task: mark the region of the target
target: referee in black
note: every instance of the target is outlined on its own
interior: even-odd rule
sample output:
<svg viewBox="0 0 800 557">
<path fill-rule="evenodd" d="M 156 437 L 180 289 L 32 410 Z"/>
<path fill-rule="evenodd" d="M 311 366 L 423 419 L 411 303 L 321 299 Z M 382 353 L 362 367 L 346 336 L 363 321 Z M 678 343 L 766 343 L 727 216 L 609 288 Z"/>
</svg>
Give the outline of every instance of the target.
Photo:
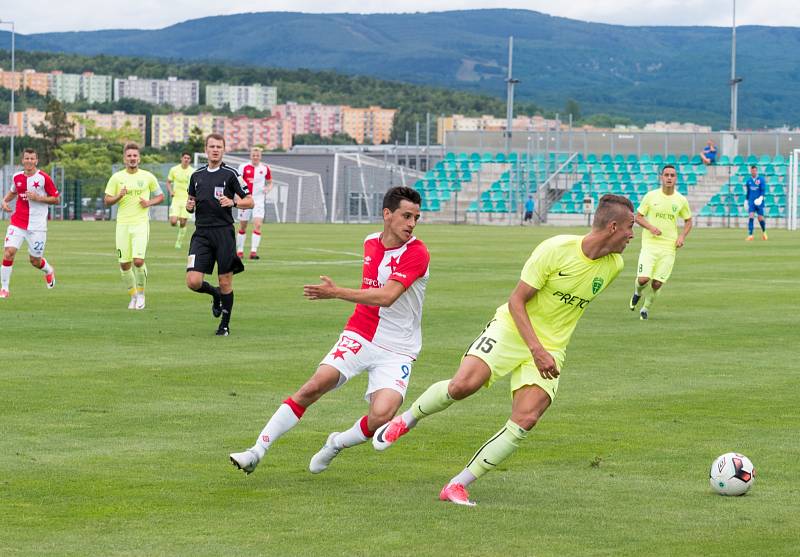
<svg viewBox="0 0 800 557">
<path fill-rule="evenodd" d="M 229 324 L 234 301 L 233 288 L 233 275 L 244 271 L 244 265 L 236 253 L 236 245 L 233 225 L 232 207 L 247 209 L 254 207 L 254 201 L 245 183 L 239 176 L 237 171 L 221 162 L 225 148 L 224 136 L 214 133 L 206 137 L 205 147 L 208 163 L 193 173 L 190 179 L 186 208 L 189 213 L 196 213 L 196 229 L 191 239 L 188 258 L 186 282 L 189 289 L 213 296 L 212 312 L 215 317 L 222 317 L 215 335 L 226 336 L 230 335 Z M 212 273 L 216 262 L 219 286 L 214 287 L 204 280 L 204 275 Z"/>
</svg>

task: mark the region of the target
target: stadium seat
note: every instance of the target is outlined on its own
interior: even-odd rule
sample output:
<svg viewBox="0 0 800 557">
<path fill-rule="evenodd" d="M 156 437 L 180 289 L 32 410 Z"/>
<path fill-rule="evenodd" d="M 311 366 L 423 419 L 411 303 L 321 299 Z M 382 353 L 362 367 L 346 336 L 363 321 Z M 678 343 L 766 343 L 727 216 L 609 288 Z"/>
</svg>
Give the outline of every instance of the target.
<svg viewBox="0 0 800 557">
<path fill-rule="evenodd" d="M 727 155 L 723 155 L 718 159 L 717 164 L 721 166 L 726 166 L 731 164 L 731 162 L 728 156 Z"/>
<path fill-rule="evenodd" d="M 773 164 L 777 165 L 781 165 L 786 164 L 786 161 L 782 155 L 778 154 L 773 159 Z"/>
<path fill-rule="evenodd" d="M 769 155 L 762 155 L 759 159 L 759 164 L 766 165 L 766 164 L 770 164 L 772 161 Z"/>
<path fill-rule="evenodd" d="M 702 164 L 702 159 L 698 153 L 691 158 L 690 163 L 690 164 L 694 165 L 698 165 Z"/>
<path fill-rule="evenodd" d="M 707 203 L 701 210 L 699 214 L 699 216 L 703 216 L 708 217 L 712 216 L 712 212 L 711 208 Z"/>
<path fill-rule="evenodd" d="M 678 159 L 678 163 L 682 165 L 688 165 L 690 161 L 688 155 L 682 154 Z"/>
<path fill-rule="evenodd" d="M 733 158 L 732 163 L 734 165 L 740 165 L 745 164 L 745 159 L 741 155 L 737 155 Z"/>
<path fill-rule="evenodd" d="M 506 157 L 505 153 L 499 152 L 498 152 L 495 157 L 495 162 L 500 163 L 505 163 L 506 161 Z"/>
</svg>

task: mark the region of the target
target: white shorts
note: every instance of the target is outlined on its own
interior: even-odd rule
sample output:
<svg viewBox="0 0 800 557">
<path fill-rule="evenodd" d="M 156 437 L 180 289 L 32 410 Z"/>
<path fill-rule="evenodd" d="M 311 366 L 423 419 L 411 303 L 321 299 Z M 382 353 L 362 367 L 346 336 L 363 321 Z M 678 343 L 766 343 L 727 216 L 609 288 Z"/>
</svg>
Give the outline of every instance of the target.
<svg viewBox="0 0 800 557">
<path fill-rule="evenodd" d="M 253 194 L 254 206 L 252 209 L 238 209 L 238 221 L 250 221 L 256 218 L 263 220 L 265 215 L 265 194 Z"/>
<path fill-rule="evenodd" d="M 399 393 L 404 399 L 410 378 L 412 367 L 415 360 L 409 356 L 399 354 L 380 348 L 356 333 L 351 331 L 344 331 L 329 353 L 320 364 L 330 365 L 338 370 L 343 378 L 337 388 L 364 371 L 368 372 L 368 384 L 365 398 L 369 403 L 371 394 L 381 389 L 391 389 Z"/>
<path fill-rule="evenodd" d="M 46 243 L 47 231 L 43 230 L 37 231 L 25 230 L 16 226 L 10 225 L 7 230 L 4 244 L 4 248 L 13 247 L 18 250 L 22 247 L 23 240 L 27 242 L 29 254 L 33 257 L 42 258 Z"/>
</svg>

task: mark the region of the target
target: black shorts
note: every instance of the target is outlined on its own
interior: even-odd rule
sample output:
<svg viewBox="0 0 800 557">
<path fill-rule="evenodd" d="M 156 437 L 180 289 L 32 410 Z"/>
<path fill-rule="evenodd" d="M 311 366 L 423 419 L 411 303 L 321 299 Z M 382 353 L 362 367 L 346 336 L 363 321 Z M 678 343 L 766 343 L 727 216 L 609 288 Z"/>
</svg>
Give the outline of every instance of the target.
<svg viewBox="0 0 800 557">
<path fill-rule="evenodd" d="M 236 254 L 235 232 L 232 226 L 223 226 L 221 227 L 201 227 L 196 229 L 191 239 L 187 267 L 187 271 L 194 271 L 206 274 L 212 274 L 216 262 L 218 274 L 239 273 L 245 269 L 241 260 Z"/>
</svg>

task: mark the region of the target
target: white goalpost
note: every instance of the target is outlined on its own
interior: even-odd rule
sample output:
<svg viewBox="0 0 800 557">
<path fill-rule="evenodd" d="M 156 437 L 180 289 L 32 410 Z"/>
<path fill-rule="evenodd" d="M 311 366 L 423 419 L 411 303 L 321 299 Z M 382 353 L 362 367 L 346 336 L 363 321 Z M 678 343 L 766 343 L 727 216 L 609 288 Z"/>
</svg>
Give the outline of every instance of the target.
<svg viewBox="0 0 800 557">
<path fill-rule="evenodd" d="M 798 188 L 800 180 L 800 149 L 794 149 L 790 157 L 789 166 L 790 179 L 789 184 L 789 189 L 787 193 L 787 229 L 792 230 L 797 230 L 798 206 Z"/>
</svg>

